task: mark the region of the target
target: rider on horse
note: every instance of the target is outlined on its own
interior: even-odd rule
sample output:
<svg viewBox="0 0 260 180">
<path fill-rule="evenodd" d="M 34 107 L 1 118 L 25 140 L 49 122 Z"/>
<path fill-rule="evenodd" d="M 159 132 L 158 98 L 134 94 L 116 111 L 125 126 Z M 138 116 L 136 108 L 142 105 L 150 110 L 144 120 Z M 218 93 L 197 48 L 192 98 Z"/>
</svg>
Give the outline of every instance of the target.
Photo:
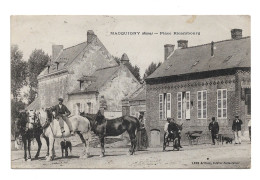
<svg viewBox="0 0 260 180">
<path fill-rule="evenodd" d="M 177 133 L 176 133 L 178 140 L 179 147 L 182 148 L 182 147 L 180 143 L 181 135 L 180 137 L 181 126 L 177 124 L 175 120 L 173 119 L 175 118 L 167 118 L 168 123 L 169 121 L 168 128 L 168 135 L 174 133 L 172 132 L 177 130 L 179 132 Z M 167 135 L 166 137 L 168 137 Z"/>
<path fill-rule="evenodd" d="M 58 99 L 59 103 L 59 104 L 53 107 L 52 110 L 55 111 L 56 118 L 58 119 L 61 129 L 62 134 L 63 133 L 65 132 L 64 127 L 64 121 L 66 122 L 69 128 L 71 135 L 74 135 L 74 132 L 73 132 L 71 123 L 68 118 L 68 117 L 71 113 L 68 109 L 63 103 L 63 99 L 61 98 Z"/>
</svg>

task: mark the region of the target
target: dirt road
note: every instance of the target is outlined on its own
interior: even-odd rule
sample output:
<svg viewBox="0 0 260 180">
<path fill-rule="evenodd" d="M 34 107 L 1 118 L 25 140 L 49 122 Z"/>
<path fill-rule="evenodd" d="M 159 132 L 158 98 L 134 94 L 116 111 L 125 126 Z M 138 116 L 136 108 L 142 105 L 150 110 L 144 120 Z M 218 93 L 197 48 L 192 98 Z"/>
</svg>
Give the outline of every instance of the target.
<svg viewBox="0 0 260 180">
<path fill-rule="evenodd" d="M 68 158 L 61 158 L 61 154 L 60 150 L 56 150 L 57 157 L 52 162 L 45 162 L 44 156 L 46 152 L 42 150 L 40 159 L 29 162 L 25 162 L 23 159 L 23 151 L 12 151 L 12 155 L 11 160 L 12 164 L 12 168 L 109 168 L 180 168 L 250 168 L 251 160 L 251 144 L 245 142 L 240 145 L 229 144 L 227 145 L 217 145 L 215 146 L 206 144 L 202 145 L 185 146 L 179 151 L 173 151 L 169 147 L 167 152 L 162 152 L 162 147 L 154 148 L 150 148 L 145 151 L 139 151 L 133 156 L 127 155 L 128 148 L 106 148 L 106 156 L 102 158 L 99 157 L 100 149 L 98 148 L 91 148 L 91 157 L 86 159 L 81 159 L 79 158 L 82 148 L 80 147 L 73 147 L 72 155 Z M 31 153 L 35 156 L 35 151 Z"/>
</svg>

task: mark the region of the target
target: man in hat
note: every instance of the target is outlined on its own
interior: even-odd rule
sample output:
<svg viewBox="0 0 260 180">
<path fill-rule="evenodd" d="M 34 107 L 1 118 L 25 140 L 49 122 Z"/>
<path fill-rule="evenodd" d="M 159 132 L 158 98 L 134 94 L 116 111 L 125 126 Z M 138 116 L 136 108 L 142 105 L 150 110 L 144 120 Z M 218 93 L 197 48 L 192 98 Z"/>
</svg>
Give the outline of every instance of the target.
<svg viewBox="0 0 260 180">
<path fill-rule="evenodd" d="M 217 121 L 216 123 L 215 117 L 212 117 L 212 121 L 209 125 L 209 131 L 211 132 L 212 140 L 212 145 L 215 145 L 215 140 L 217 137 L 218 132 L 219 134 L 219 126 Z"/>
<path fill-rule="evenodd" d="M 234 132 L 235 140 L 235 144 L 241 144 L 241 126 L 243 123 L 241 119 L 240 120 L 238 115 L 236 115 L 232 125 L 232 131 Z"/>
<path fill-rule="evenodd" d="M 62 134 L 63 133 L 65 132 L 64 127 L 64 121 L 66 122 L 69 128 L 71 135 L 74 135 L 74 132 L 73 132 L 71 123 L 68 118 L 68 117 L 71 113 L 68 109 L 63 103 L 63 100 L 64 99 L 60 98 L 58 99 L 59 103 L 58 105 L 54 106 L 53 110 L 54 110 L 56 114 L 56 118 L 58 119 L 61 129 Z"/>
</svg>

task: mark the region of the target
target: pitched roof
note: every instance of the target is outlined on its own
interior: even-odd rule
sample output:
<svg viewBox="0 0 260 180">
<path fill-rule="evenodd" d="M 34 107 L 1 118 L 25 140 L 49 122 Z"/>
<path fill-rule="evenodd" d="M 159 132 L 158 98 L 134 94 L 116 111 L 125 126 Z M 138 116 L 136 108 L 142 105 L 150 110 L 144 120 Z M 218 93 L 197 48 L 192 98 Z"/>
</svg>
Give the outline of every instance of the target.
<svg viewBox="0 0 260 180">
<path fill-rule="evenodd" d="M 175 50 L 173 54 L 166 60 L 164 62 L 155 72 L 150 75 L 147 79 L 151 79 L 156 78 L 169 76 L 180 75 L 199 72 L 217 70 L 233 68 L 240 67 L 251 67 L 250 57 L 251 57 L 250 37 L 246 37 L 236 40 L 227 40 L 216 42 L 214 42 L 214 56 L 211 56 L 211 43 L 197 46 L 180 49 Z"/>
<path fill-rule="evenodd" d="M 98 69 L 90 76 L 94 79 L 93 80 L 89 86 L 85 89 L 81 90 L 77 89 L 71 92 L 70 94 L 84 93 L 91 92 L 97 92 L 108 80 L 111 76 L 119 70 L 120 66 L 121 65 L 117 65 L 117 66 L 108 67 L 100 69 Z M 79 79 L 83 79 L 85 78 L 81 78 Z M 88 78 L 85 79 L 89 80 Z"/>
<path fill-rule="evenodd" d="M 135 91 L 129 98 L 129 101 L 141 101 L 146 100 L 146 85 L 144 85 L 142 86 Z"/>
<path fill-rule="evenodd" d="M 96 51 L 99 51 L 101 55 L 100 56 L 96 56 L 96 60 L 98 58 L 103 58 L 108 59 L 108 61 L 110 65 L 108 66 L 113 66 L 116 64 L 117 64 L 105 47 L 102 42 L 101 42 L 97 36 L 95 36 L 95 39 L 90 42 L 86 41 L 81 43 L 74 46 L 69 47 L 64 49 L 59 53 L 58 57 L 51 62 L 50 65 L 49 74 L 47 68 L 46 68 L 41 72 L 39 76 L 42 76 L 47 75 L 52 73 L 57 72 L 64 70 L 66 70 L 79 55 L 86 49 L 87 53 L 90 54 Z M 58 71 L 57 68 L 57 63 L 59 63 L 58 67 Z"/>
<path fill-rule="evenodd" d="M 36 110 L 40 109 L 40 105 L 39 98 L 35 98 L 35 99 L 30 105 L 25 108 L 27 110 Z"/>
</svg>

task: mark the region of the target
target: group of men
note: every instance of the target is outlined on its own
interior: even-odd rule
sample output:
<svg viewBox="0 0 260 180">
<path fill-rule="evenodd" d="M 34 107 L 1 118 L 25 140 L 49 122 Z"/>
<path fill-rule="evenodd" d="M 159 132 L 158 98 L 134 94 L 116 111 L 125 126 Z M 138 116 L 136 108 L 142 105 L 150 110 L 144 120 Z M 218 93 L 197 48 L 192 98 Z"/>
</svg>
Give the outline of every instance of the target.
<svg viewBox="0 0 260 180">
<path fill-rule="evenodd" d="M 238 117 L 240 116 L 236 115 L 232 125 L 232 130 L 234 134 L 235 140 L 235 144 L 241 144 L 241 127 L 243 123 L 243 121 Z M 219 126 L 218 122 L 217 122 L 215 117 L 212 117 L 212 121 L 209 125 L 209 130 L 211 133 L 212 141 L 212 145 L 215 145 L 215 140 L 216 140 L 219 133 Z M 170 125 L 176 123 L 174 119 L 172 118 L 167 118 L 167 121 L 164 127 L 164 130 L 166 134 L 166 138 L 167 138 L 170 132 Z M 248 124 L 249 132 L 249 136 L 251 142 L 251 121 L 250 120 Z"/>
<path fill-rule="evenodd" d="M 241 144 L 241 127 L 243 123 L 243 121 L 238 117 L 240 116 L 236 115 L 234 120 L 233 121 L 232 126 L 232 130 L 234 134 L 235 140 L 235 144 Z M 209 125 L 209 131 L 211 132 L 212 140 L 212 144 L 215 145 L 215 139 L 217 139 L 217 135 L 219 134 L 219 128 L 218 121 L 217 123 L 215 117 L 212 117 L 212 121 Z M 250 140 L 251 142 L 251 121 L 250 120 L 248 124 L 249 130 L 249 134 Z"/>
</svg>

